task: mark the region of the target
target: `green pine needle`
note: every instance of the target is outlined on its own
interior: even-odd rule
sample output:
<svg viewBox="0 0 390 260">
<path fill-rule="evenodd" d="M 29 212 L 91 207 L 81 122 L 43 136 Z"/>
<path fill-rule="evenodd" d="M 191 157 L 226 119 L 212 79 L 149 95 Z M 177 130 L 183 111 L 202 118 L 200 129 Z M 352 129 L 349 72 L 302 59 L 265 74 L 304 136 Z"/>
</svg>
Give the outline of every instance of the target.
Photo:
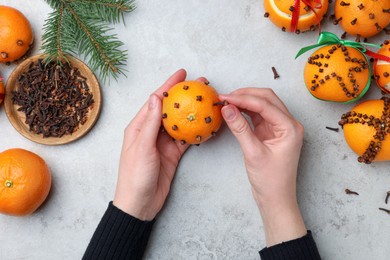
<svg viewBox="0 0 390 260">
<path fill-rule="evenodd" d="M 42 44 L 42 48 L 47 56 L 46 60 L 47 62 L 55 60 L 60 65 L 63 60 L 67 61 L 66 55 L 73 55 L 78 54 L 88 59 L 88 63 L 93 71 L 99 71 L 104 82 L 109 77 L 117 79 L 120 74 L 124 75 L 124 67 L 127 61 L 127 51 L 122 51 L 123 42 L 120 41 L 115 34 L 110 34 L 112 28 L 108 27 L 110 23 L 119 23 L 123 18 L 123 14 L 130 12 L 135 9 L 134 0 L 46 0 L 51 7 L 55 9 L 46 20 L 43 29 Z"/>
</svg>

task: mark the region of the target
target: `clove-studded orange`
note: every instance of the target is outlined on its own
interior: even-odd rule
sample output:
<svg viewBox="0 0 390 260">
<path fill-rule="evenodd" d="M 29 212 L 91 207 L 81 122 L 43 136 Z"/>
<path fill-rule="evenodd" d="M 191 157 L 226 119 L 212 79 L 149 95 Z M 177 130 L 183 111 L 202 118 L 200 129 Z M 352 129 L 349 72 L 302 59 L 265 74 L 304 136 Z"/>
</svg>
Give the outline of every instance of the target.
<svg viewBox="0 0 390 260">
<path fill-rule="evenodd" d="M 18 216 L 23 216 L 33 213 L 45 200 L 49 192 L 51 185 L 51 175 L 48 166 L 42 158 L 36 154 L 26 150 L 17 148 L 4 151 L 0 153 L 0 213 Z"/>
<path fill-rule="evenodd" d="M 0 5 L 0 62 L 11 62 L 20 58 L 29 50 L 31 45 L 33 42 L 33 35 L 31 27 L 29 22 L 25 16 L 21 12 L 14 8 L 2 5 Z"/>
<path fill-rule="evenodd" d="M 0 75 L 0 105 L 1 105 L 4 99 L 5 92 L 3 80 Z"/>
<path fill-rule="evenodd" d="M 328 9 L 328 0 L 318 0 L 322 3 L 320 6 L 317 1 L 313 0 L 308 0 L 305 2 L 310 3 L 311 6 L 306 5 L 304 1 L 300 0 L 299 16 L 295 32 L 298 33 L 310 30 L 315 30 L 318 24 L 326 13 Z M 291 31 L 292 18 L 294 10 L 294 6 L 295 0 L 264 0 L 265 17 L 269 18 L 271 21 L 273 23 L 284 31 Z"/>
<path fill-rule="evenodd" d="M 203 142 L 214 136 L 220 127 L 222 122 L 221 107 L 219 103 L 218 93 L 216 91 L 212 86 L 199 81 L 186 81 L 177 84 L 164 93 L 162 113 L 163 126 L 170 136 L 183 144 L 198 144 Z"/>
<path fill-rule="evenodd" d="M 390 93 L 390 63 L 386 61 L 380 60 L 375 60 L 374 65 L 374 77 L 378 86 L 384 91 L 387 93 Z M 390 41 L 386 40 L 381 47 L 378 52 L 379 54 L 390 57 Z"/>
<path fill-rule="evenodd" d="M 340 44 L 325 46 L 319 49 L 311 55 L 306 64 L 304 71 L 305 84 L 312 95 L 317 98 L 322 100 L 338 102 L 347 102 L 361 97 L 365 92 L 369 86 L 370 76 L 369 66 L 366 57 L 361 52 L 354 48 L 345 46 Z"/>
<path fill-rule="evenodd" d="M 380 100 L 369 100 L 359 104 L 349 112 L 343 114 L 339 123 L 344 128 L 344 136 L 347 143 L 350 147 L 358 156 L 358 161 L 364 163 L 368 164 L 375 161 L 381 161 L 390 160 L 390 97 L 384 97 Z"/>
<path fill-rule="evenodd" d="M 336 0 L 335 5 L 335 17 L 334 24 L 340 24 L 345 31 L 349 34 L 358 36 L 359 37 L 371 37 L 386 29 L 386 28 L 390 23 L 390 0 Z"/>
</svg>

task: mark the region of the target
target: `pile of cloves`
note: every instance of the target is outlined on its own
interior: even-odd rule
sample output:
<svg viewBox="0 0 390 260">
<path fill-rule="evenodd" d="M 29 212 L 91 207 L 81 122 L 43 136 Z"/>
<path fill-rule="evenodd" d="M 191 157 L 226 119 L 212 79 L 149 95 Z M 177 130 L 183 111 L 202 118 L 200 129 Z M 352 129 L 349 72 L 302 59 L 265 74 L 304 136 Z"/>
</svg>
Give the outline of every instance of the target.
<svg viewBox="0 0 390 260">
<path fill-rule="evenodd" d="M 87 116 L 88 112 L 92 107 L 94 102 L 92 94 L 87 83 L 87 79 L 82 75 L 78 69 L 65 62 L 61 66 L 54 62 L 46 63 L 40 58 L 37 62 L 32 62 L 26 72 L 22 73 L 17 80 L 16 88 L 12 93 L 12 103 L 19 106 L 18 111 L 22 111 L 26 117 L 25 123 L 29 126 L 29 130 L 36 134 L 41 135 L 45 138 L 50 137 L 60 137 L 74 133 L 79 127 L 87 121 Z"/>
<path fill-rule="evenodd" d="M 372 140 L 363 155 L 358 157 L 358 162 L 369 164 L 373 162 L 378 152 L 381 150 L 382 142 L 385 138 L 390 132 L 390 110 L 389 112 L 390 104 L 390 97 L 384 97 L 380 98 L 384 101 L 384 106 L 381 118 L 377 118 L 371 115 L 364 114 L 353 111 L 348 112 L 342 115 L 339 125 L 342 127 L 347 124 L 361 124 L 370 126 L 375 128 L 376 132 Z"/>
</svg>

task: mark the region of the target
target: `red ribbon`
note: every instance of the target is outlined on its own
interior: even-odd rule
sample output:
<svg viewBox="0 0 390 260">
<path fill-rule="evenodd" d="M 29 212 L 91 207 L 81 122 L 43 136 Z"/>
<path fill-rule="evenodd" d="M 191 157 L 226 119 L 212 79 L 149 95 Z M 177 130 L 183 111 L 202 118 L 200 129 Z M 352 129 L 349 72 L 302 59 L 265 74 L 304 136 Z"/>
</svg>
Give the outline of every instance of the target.
<svg viewBox="0 0 390 260">
<path fill-rule="evenodd" d="M 297 29 L 298 22 L 300 14 L 300 1 L 301 1 L 310 8 L 311 11 L 315 14 L 319 28 L 319 33 L 321 30 L 321 26 L 320 24 L 321 20 L 316 11 L 314 10 L 317 9 L 321 9 L 322 7 L 322 5 L 321 0 L 295 0 L 294 5 L 294 9 L 292 15 L 291 23 L 291 27 L 290 31 L 294 33 Z M 315 8 L 311 3 L 311 1 L 312 1 L 318 4 L 317 5 Z"/>
<path fill-rule="evenodd" d="M 390 57 L 377 53 L 371 51 L 367 49 L 366 49 L 365 53 L 371 57 L 375 59 L 382 60 L 390 63 Z"/>
</svg>

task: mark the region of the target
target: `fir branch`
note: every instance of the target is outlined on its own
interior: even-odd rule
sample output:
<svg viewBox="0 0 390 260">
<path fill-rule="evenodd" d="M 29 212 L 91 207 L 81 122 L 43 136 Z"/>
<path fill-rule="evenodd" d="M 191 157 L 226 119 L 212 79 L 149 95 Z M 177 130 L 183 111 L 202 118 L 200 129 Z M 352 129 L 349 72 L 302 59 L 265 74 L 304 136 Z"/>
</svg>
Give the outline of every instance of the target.
<svg viewBox="0 0 390 260">
<path fill-rule="evenodd" d="M 61 1 L 55 0 L 46 0 L 47 3 L 54 9 L 58 9 L 60 2 Z"/>
<path fill-rule="evenodd" d="M 80 52 L 90 57 L 89 61 L 92 70 L 100 70 L 102 74 L 102 78 L 104 79 L 108 76 L 112 76 L 116 79 L 118 74 L 124 74 L 119 66 L 124 65 L 123 61 L 126 57 L 126 53 L 118 49 L 124 44 L 117 40 L 115 35 L 105 35 L 105 33 L 109 31 L 108 27 L 101 23 L 96 23 L 92 20 L 88 20 L 88 18 L 77 14 L 70 4 L 66 7 L 77 25 L 75 28 L 75 38 L 79 39 L 77 46 Z"/>
<path fill-rule="evenodd" d="M 118 40 L 117 36 L 109 33 L 112 29 L 108 25 L 108 23 L 116 23 L 123 19 L 123 13 L 131 12 L 135 8 L 133 0 L 45 0 L 56 10 L 49 15 L 45 22 L 44 31 L 42 38 L 43 42 L 42 48 L 47 56 L 46 61 L 56 60 L 59 64 L 66 59 L 66 55 L 78 53 L 88 59 L 88 63 L 93 71 L 100 71 L 103 81 L 109 76 L 117 79 L 120 73 L 124 75 L 123 65 L 126 66 L 127 56 L 127 51 L 120 50 L 124 43 Z"/>
<path fill-rule="evenodd" d="M 98 1 L 94 0 L 69 0 L 72 2 L 77 2 L 77 5 L 73 5 L 76 11 L 81 14 L 85 13 L 91 18 L 101 21 L 105 21 L 111 23 L 119 23 L 121 20 L 124 21 L 123 16 L 124 13 L 128 13 L 134 10 L 135 8 L 134 0 L 123 0 L 118 2 L 114 2 L 111 0 L 102 0 Z"/>
<path fill-rule="evenodd" d="M 53 60 L 55 59 L 59 61 L 65 57 L 63 53 L 68 53 L 72 51 L 72 46 L 67 45 L 60 42 L 62 41 L 61 37 L 63 18 L 63 6 L 61 3 L 58 7 L 58 11 L 55 11 L 51 13 L 46 21 L 43 29 L 46 33 L 42 36 L 42 48 L 45 49 L 48 55 L 46 60 Z"/>
</svg>

